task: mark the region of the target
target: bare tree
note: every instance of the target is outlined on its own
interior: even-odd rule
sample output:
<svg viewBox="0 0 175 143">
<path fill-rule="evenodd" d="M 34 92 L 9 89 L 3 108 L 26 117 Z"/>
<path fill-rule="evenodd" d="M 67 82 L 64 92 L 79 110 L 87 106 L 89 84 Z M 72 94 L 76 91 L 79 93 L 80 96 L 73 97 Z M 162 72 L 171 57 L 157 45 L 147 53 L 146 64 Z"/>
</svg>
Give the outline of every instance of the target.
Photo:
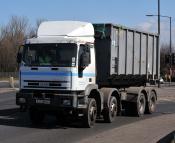
<svg viewBox="0 0 175 143">
<path fill-rule="evenodd" d="M 18 47 L 23 43 L 26 38 L 31 37 L 29 38 L 36 36 L 38 27 L 42 23 L 40 22 L 47 21 L 43 18 L 37 19 L 34 27 L 30 26 L 29 23 L 28 19 L 25 17 L 12 16 L 7 24 L 7 25 L 1 27 L 0 30 L 0 71 L 13 71 L 17 70 L 16 55 L 17 55 Z"/>
<path fill-rule="evenodd" d="M 160 71 L 161 75 L 165 75 L 166 73 L 169 74 L 169 70 L 170 66 L 169 61 L 166 62 L 166 54 L 167 56 L 171 53 L 169 53 L 170 49 L 169 51 L 169 45 L 167 44 L 163 44 L 161 45 L 160 54 Z"/>
<path fill-rule="evenodd" d="M 21 45 L 26 37 L 26 35 L 28 27 L 28 19 L 23 17 L 12 16 L 7 25 L 2 27 L 1 29 L 0 42 L 0 71 L 15 71 L 16 69 L 16 56 L 19 44 L 20 45 Z"/>
<path fill-rule="evenodd" d="M 36 20 L 36 22 L 35 26 L 30 28 L 29 38 L 30 36 L 30 38 L 35 37 L 37 36 L 37 32 L 38 28 L 42 22 L 47 21 L 47 20 L 43 18 L 40 18 Z"/>
</svg>

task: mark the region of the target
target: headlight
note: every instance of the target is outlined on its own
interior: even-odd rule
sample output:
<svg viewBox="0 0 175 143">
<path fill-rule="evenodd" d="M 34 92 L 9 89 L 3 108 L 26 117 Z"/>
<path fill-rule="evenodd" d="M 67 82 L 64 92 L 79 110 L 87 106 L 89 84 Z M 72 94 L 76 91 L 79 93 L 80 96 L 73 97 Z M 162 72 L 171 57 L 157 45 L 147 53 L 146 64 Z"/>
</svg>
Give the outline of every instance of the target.
<svg viewBox="0 0 175 143">
<path fill-rule="evenodd" d="M 79 99 L 78 97 L 78 104 L 80 105 L 84 105 L 85 103 L 85 98 L 84 97 L 80 97 Z"/>
<path fill-rule="evenodd" d="M 20 98 L 18 99 L 19 103 L 26 103 L 26 99 L 24 98 Z"/>
<path fill-rule="evenodd" d="M 71 100 L 69 99 L 63 99 L 62 102 L 62 104 L 66 106 L 70 106 L 71 104 Z"/>
</svg>

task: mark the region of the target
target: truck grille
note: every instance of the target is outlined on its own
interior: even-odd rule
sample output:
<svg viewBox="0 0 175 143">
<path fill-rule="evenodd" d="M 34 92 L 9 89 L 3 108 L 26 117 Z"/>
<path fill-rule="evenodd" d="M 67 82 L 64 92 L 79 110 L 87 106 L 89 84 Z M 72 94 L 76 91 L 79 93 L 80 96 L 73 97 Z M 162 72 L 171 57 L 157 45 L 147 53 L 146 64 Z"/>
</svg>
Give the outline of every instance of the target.
<svg viewBox="0 0 175 143">
<path fill-rule="evenodd" d="M 70 88 L 70 83 L 67 81 L 41 81 L 35 80 L 37 81 L 33 80 L 24 80 L 25 86 L 23 87 L 28 88 L 52 88 L 65 89 Z"/>
</svg>

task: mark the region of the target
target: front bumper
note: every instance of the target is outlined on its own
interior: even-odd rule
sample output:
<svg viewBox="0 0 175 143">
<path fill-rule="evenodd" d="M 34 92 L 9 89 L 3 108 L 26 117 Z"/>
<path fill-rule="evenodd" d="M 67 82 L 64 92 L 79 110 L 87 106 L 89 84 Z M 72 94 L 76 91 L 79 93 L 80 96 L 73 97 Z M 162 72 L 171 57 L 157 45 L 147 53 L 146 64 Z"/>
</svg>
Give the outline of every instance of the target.
<svg viewBox="0 0 175 143">
<path fill-rule="evenodd" d="M 22 106 L 30 107 L 31 106 L 45 107 L 50 109 L 58 109 L 58 110 L 62 108 L 73 109 L 71 108 L 78 109 L 85 109 L 87 106 L 87 100 L 85 96 L 80 94 L 77 92 L 71 92 L 71 91 L 67 93 L 62 93 L 58 91 L 57 92 L 53 92 L 49 91 L 50 92 L 44 91 L 38 91 L 40 90 L 34 91 L 22 91 L 22 90 L 17 93 L 16 94 L 16 104 Z"/>
</svg>

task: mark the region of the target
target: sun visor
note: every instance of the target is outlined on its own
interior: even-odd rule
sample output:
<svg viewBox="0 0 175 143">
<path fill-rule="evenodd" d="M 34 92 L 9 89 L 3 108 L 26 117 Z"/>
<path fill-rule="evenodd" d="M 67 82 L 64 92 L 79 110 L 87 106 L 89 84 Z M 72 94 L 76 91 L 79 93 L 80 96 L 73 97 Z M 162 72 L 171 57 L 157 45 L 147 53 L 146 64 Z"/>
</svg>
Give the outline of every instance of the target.
<svg viewBox="0 0 175 143">
<path fill-rule="evenodd" d="M 47 21 L 49 22 L 44 22 L 39 26 L 37 34 L 38 37 L 45 37 L 56 36 L 60 36 L 77 37 L 94 37 L 94 29 L 92 24 L 91 23 L 75 21 Z"/>
</svg>

